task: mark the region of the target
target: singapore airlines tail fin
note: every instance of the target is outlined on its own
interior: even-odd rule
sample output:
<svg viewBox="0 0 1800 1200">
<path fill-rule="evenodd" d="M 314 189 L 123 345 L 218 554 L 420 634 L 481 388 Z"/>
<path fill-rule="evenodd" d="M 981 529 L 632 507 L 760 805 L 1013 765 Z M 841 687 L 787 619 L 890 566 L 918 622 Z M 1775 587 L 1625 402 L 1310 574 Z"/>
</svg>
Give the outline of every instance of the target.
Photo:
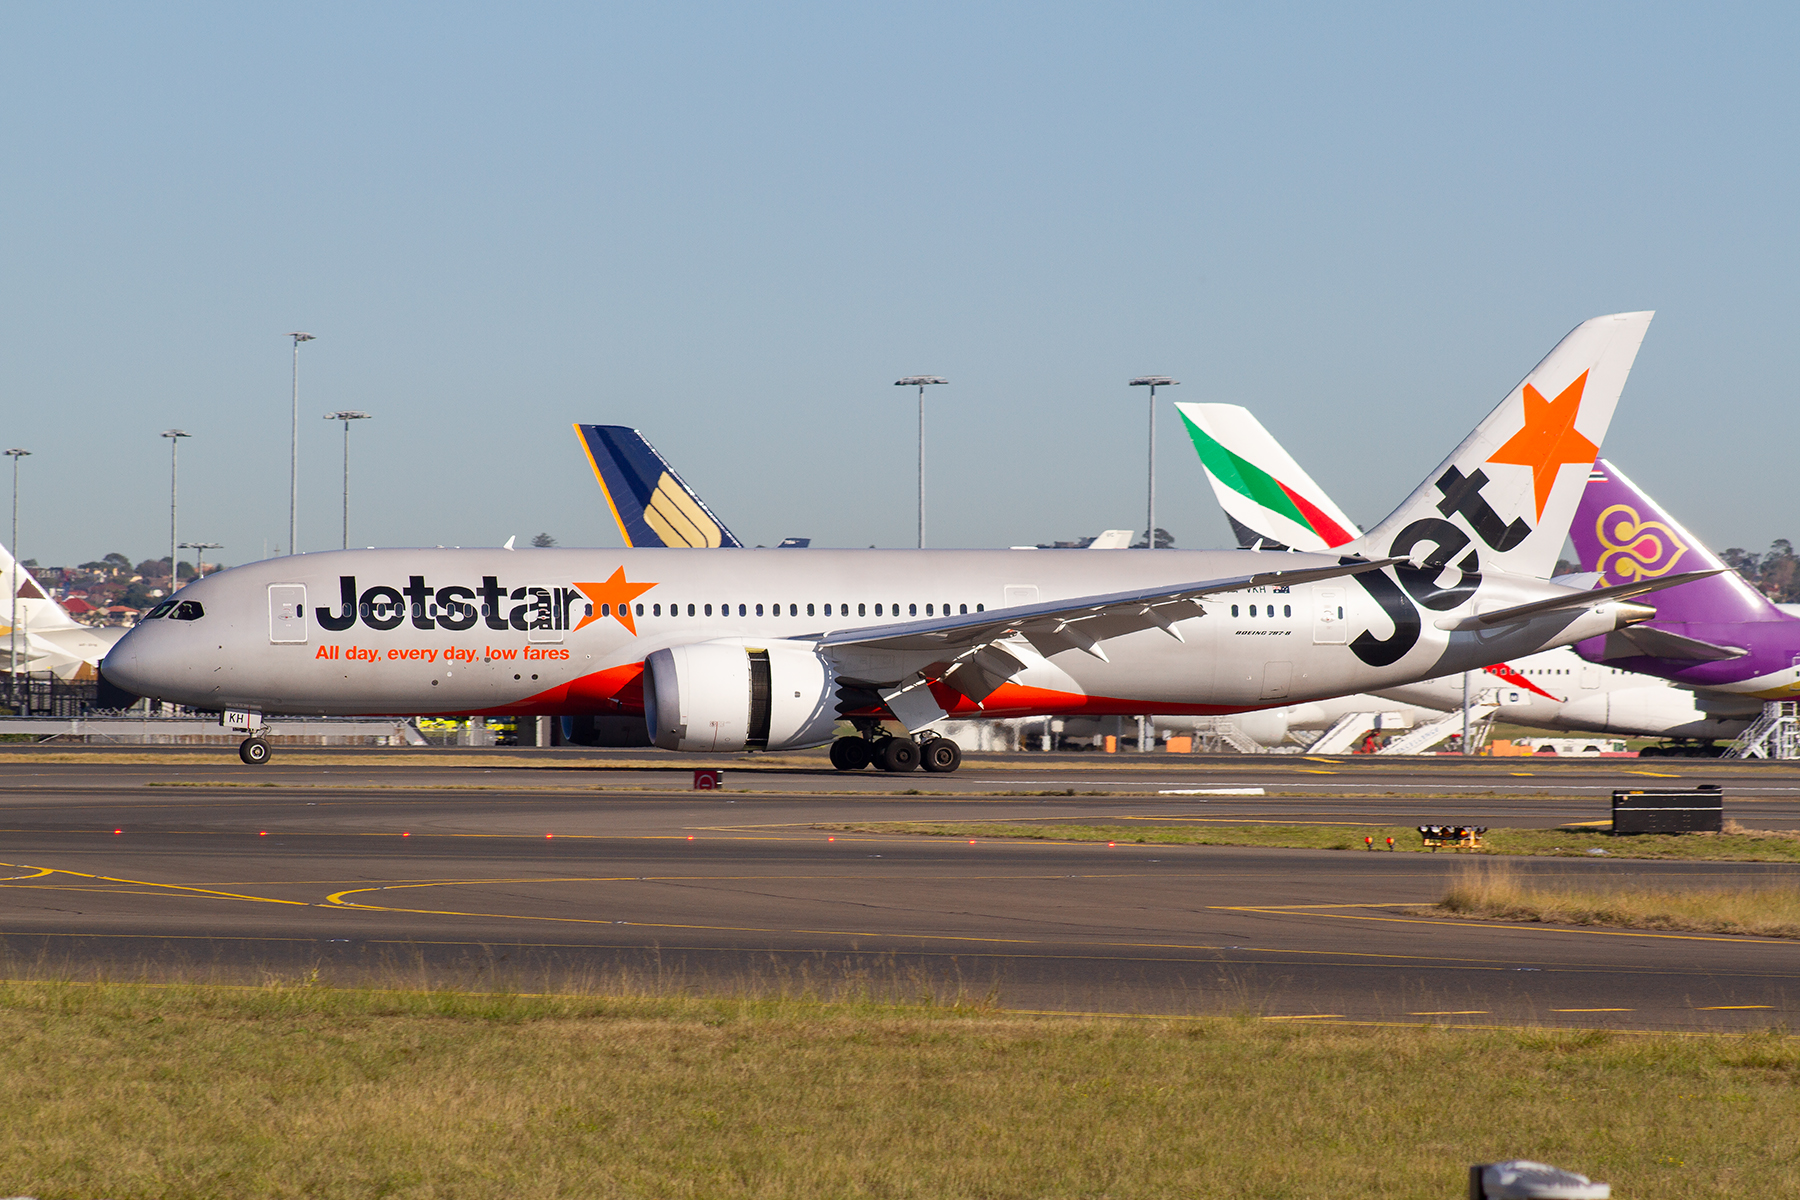
<svg viewBox="0 0 1800 1200">
<path fill-rule="evenodd" d="M 575 427 L 626 544 L 631 547 L 710 548 L 741 548 L 743 543 L 725 526 L 638 431 L 630 427 L 576 423 Z"/>
<path fill-rule="evenodd" d="M 1320 552 L 1346 544 L 1363 532 L 1300 467 L 1247 409 L 1239 405 L 1208 403 L 1179 403 L 1175 404 L 1219 502 L 1242 546 Z"/>
<path fill-rule="evenodd" d="M 1370 557 L 1405 556 L 1478 570 L 1547 579 L 1551 576 L 1623 387 L 1653 313 L 1645 311 L 1593 318 L 1572 330 L 1392 515 L 1363 537 L 1346 544 L 1341 551 Z M 1449 520 L 1460 514 L 1465 522 L 1461 529 Z"/>
</svg>

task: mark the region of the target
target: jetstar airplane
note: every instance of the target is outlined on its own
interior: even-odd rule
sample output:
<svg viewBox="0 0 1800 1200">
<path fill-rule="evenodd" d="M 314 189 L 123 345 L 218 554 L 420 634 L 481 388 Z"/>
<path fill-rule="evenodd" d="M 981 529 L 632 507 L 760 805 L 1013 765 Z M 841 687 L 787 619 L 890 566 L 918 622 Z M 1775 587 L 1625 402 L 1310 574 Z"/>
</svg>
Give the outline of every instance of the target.
<svg viewBox="0 0 1800 1200">
<path fill-rule="evenodd" d="M 1494 698 L 1502 720 L 1553 729 L 1682 739 L 1678 753 L 1694 749 L 1684 743 L 1736 737 L 1760 711 L 1760 705 L 1737 696 L 1672 687 L 1666 679 L 1583 660 L 1573 648 L 1561 647 L 1506 663 L 1489 664 L 1473 692 Z M 1360 530 L 1245 407 L 1228 404 L 1183 402 L 1176 405 L 1220 504 L 1241 544 L 1267 550 L 1326 550 L 1362 536 Z M 1450 676 L 1382 691 L 1381 698 L 1441 708 L 1462 707 L 1462 677 Z M 1605 460 L 1598 461 L 1577 513 L 1600 512 L 1596 489 L 1604 487 Z M 1680 596 L 1701 588 L 1733 592 L 1747 589 L 1733 576 L 1686 585 Z M 1641 625 L 1603 640 L 1656 638 L 1668 641 L 1656 626 Z M 1574 535 L 1578 548 L 1596 520 L 1578 515 Z M 1668 620 L 1674 596 L 1658 598 L 1658 623 Z M 1566 578 L 1571 586 L 1588 586 L 1598 578 L 1592 575 Z M 1710 659 L 1729 658 L 1733 652 L 1709 648 Z M 1693 566 L 1723 569 L 1723 564 L 1709 558 Z M 1628 582 L 1633 577 L 1621 570 L 1610 582 Z M 1651 573 L 1661 574 L 1675 565 L 1667 560 Z M 1642 653 L 1627 643 L 1625 653 Z"/>
<path fill-rule="evenodd" d="M 1596 317 L 1573 330 L 1383 524 L 1332 554 L 1295 555 L 1167 550 L 1097 555 L 1015 551 L 824 550 L 697 555 L 667 550 L 384 550 L 331 552 L 249 564 L 196 581 L 134 628 L 103 661 L 105 677 L 135 693 L 228 713 L 253 733 L 240 749 L 247 762 L 265 761 L 269 748 L 254 732 L 264 714 L 642 713 L 653 742 L 664 749 L 707 753 L 831 745 L 838 768 L 955 770 L 961 751 L 930 728 L 947 715 L 1224 713 L 1399 685 L 1610 632 L 1655 615 L 1632 598 L 1692 578 L 1685 573 L 1603 590 L 1568 589 L 1547 579 L 1651 314 Z M 860 735 L 833 740 L 838 721 L 849 721 Z M 910 736 L 883 736 L 885 719 L 897 721 Z"/>
</svg>

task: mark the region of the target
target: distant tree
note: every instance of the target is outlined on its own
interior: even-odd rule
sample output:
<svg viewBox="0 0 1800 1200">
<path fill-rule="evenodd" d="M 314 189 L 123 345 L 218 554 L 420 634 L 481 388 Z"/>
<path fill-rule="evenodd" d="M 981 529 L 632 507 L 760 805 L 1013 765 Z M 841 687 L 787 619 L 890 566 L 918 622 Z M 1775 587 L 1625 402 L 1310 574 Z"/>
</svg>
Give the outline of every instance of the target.
<svg viewBox="0 0 1800 1200">
<path fill-rule="evenodd" d="M 140 562 L 135 568 L 135 573 L 141 576 L 150 577 L 168 577 L 170 560 L 167 556 L 159 559 L 150 559 Z"/>
<path fill-rule="evenodd" d="M 21 566 L 28 570 L 37 570 L 39 565 L 35 558 L 32 559 L 24 560 L 20 561 Z"/>
<path fill-rule="evenodd" d="M 1156 548 L 1175 548 L 1175 539 L 1166 529 L 1159 527 L 1155 530 Z M 1133 548 L 1148 548 L 1148 540 L 1134 543 Z"/>
<path fill-rule="evenodd" d="M 104 572 L 109 571 L 114 568 L 114 564 L 106 561 L 90 561 L 79 564 L 78 569 L 83 571 L 98 572 Z"/>
<path fill-rule="evenodd" d="M 113 552 L 104 555 L 104 562 L 119 569 L 126 569 L 130 567 L 130 561 L 127 556 L 117 552 Z"/>
<path fill-rule="evenodd" d="M 557 545 L 556 539 L 551 535 L 546 532 L 541 532 L 532 538 L 531 545 L 536 548 L 549 548 Z"/>
</svg>

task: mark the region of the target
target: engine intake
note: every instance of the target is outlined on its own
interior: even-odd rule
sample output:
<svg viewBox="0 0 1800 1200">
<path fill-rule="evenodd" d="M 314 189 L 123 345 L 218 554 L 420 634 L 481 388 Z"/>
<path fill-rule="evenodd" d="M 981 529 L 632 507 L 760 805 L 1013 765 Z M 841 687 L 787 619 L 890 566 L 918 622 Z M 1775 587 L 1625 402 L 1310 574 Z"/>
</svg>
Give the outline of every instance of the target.
<svg viewBox="0 0 1800 1200">
<path fill-rule="evenodd" d="M 722 639 L 655 650 L 645 660 L 644 697 L 645 724 L 651 742 L 662 749 L 690 752 L 733 752 L 749 749 L 787 749 L 820 745 L 832 740 L 837 719 L 834 675 L 812 645 L 780 644 L 764 648 Z"/>
</svg>

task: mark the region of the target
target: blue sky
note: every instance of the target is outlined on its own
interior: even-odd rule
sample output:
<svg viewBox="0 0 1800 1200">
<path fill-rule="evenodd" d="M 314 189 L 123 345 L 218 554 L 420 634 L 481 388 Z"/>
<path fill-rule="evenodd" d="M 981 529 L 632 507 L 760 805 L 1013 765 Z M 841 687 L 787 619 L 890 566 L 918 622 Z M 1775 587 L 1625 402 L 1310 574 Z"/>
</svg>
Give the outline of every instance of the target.
<svg viewBox="0 0 1800 1200">
<path fill-rule="evenodd" d="M 927 398 L 932 544 L 1000 547 L 1142 524 L 1145 373 L 1175 375 L 1160 417 L 1159 519 L 1186 548 L 1228 541 L 1169 400 L 1246 403 L 1358 521 L 1376 521 L 1575 323 L 1609 310 L 1658 309 L 1604 450 L 1710 543 L 1754 547 L 1800 532 L 1788 501 L 1796 436 L 1796 10 L 1787 6 L 449 5 L 14 5 L 0 47 L 5 172 L 0 174 L 0 440 L 25 448 L 21 553 L 48 563 L 166 553 L 168 456 L 161 429 L 183 426 L 182 532 L 240 563 L 286 542 L 290 330 L 319 335 L 302 353 L 301 550 L 337 546 L 341 441 L 321 413 L 348 406 L 376 414 L 353 432 L 353 544 L 486 544 L 547 530 L 567 546 L 620 544 L 568 423 L 637 424 L 748 542 L 910 546 L 914 535 L 914 408 L 895 378 L 926 371 L 952 380 Z"/>
</svg>

